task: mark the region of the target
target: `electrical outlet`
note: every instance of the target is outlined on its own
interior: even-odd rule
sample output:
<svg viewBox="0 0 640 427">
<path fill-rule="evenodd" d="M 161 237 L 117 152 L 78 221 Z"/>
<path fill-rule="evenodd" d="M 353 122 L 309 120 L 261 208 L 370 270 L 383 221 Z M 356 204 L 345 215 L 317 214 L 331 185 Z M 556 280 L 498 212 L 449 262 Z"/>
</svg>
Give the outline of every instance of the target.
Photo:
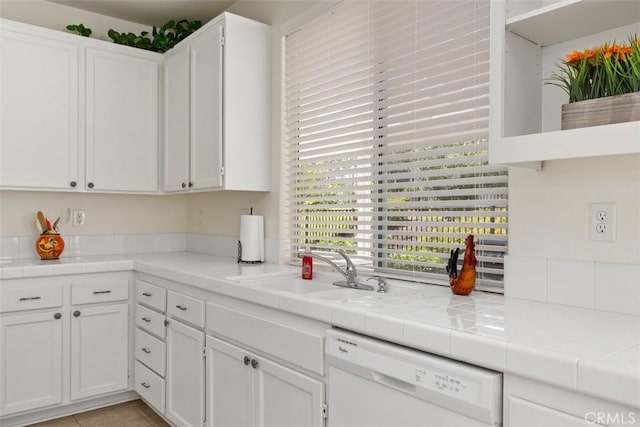
<svg viewBox="0 0 640 427">
<path fill-rule="evenodd" d="M 612 242 L 616 240 L 616 203 L 592 203 L 590 213 L 590 238 L 594 241 L 607 241 Z"/>
<path fill-rule="evenodd" d="M 85 225 L 86 215 L 86 211 L 82 209 L 74 209 L 72 212 L 72 225 L 75 226 L 83 226 Z"/>
</svg>

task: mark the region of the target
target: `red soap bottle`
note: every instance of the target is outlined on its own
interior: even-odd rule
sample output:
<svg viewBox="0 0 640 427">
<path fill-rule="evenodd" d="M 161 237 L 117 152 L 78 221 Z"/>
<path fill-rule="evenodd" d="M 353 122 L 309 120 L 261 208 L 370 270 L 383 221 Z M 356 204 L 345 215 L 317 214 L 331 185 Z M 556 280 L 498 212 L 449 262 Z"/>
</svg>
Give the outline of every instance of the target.
<svg viewBox="0 0 640 427">
<path fill-rule="evenodd" d="M 313 276 L 313 259 L 310 251 L 308 247 L 303 255 L 302 262 L 302 279 L 311 280 Z"/>
</svg>

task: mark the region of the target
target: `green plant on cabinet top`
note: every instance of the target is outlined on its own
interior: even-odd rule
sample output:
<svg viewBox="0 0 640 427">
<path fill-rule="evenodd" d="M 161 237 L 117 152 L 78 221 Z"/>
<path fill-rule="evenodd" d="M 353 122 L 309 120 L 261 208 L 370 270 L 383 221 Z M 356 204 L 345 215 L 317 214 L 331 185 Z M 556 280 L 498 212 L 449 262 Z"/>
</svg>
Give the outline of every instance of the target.
<svg viewBox="0 0 640 427">
<path fill-rule="evenodd" d="M 114 43 L 162 53 L 166 52 L 172 48 L 178 43 L 197 30 L 202 26 L 202 22 L 197 20 L 193 22 L 183 19 L 178 21 L 170 20 L 159 28 L 154 25 L 150 39 L 149 32 L 143 31 L 139 35 L 132 33 L 119 32 L 113 29 L 108 29 L 108 36 Z M 91 29 L 87 28 L 82 24 L 76 25 L 67 25 L 67 30 L 74 32 L 85 37 L 89 37 L 92 33 Z"/>
<path fill-rule="evenodd" d="M 66 29 L 72 32 L 74 32 L 81 36 L 88 37 L 92 34 L 92 30 L 90 28 L 86 28 L 83 24 L 78 24 L 76 25 L 68 25 L 67 24 Z"/>
</svg>

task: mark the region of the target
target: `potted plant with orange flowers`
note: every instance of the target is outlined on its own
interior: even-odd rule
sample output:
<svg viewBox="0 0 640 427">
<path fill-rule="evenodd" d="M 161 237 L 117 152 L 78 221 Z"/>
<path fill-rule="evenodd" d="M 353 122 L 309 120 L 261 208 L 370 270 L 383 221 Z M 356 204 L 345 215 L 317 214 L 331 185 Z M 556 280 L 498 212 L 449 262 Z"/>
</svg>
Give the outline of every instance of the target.
<svg viewBox="0 0 640 427">
<path fill-rule="evenodd" d="M 569 103 L 562 106 L 562 129 L 567 129 L 640 120 L 640 37 L 629 37 L 627 44 L 607 43 L 600 46 L 582 51 L 574 51 L 566 56 L 559 69 L 546 83 L 561 87 L 569 95 Z"/>
</svg>

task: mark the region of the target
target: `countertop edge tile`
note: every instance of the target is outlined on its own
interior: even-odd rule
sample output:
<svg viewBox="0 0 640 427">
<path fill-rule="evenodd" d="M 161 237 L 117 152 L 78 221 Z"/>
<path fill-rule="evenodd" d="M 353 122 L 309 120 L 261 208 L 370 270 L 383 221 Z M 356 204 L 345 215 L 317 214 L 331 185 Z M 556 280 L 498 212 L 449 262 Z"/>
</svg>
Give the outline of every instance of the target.
<svg viewBox="0 0 640 427">
<path fill-rule="evenodd" d="M 450 350 L 449 355 L 453 358 L 471 363 L 477 365 L 501 371 L 504 371 L 506 367 L 506 342 L 500 340 L 474 335 L 463 331 L 451 330 L 450 335 Z"/>
<path fill-rule="evenodd" d="M 506 372 L 512 373 L 538 380 L 550 384 L 562 387 L 575 391 L 577 390 L 577 373 L 578 359 L 574 357 L 553 353 L 553 350 L 542 350 L 517 344 L 509 343 L 507 346 Z"/>
<path fill-rule="evenodd" d="M 577 391 L 589 395 L 600 397 L 604 394 L 610 399 L 630 406 L 636 408 L 640 407 L 640 372 L 633 373 L 616 370 L 601 362 L 577 361 Z M 593 393 L 595 389 L 600 393 Z M 640 359 L 638 362 L 640 368 Z"/>
</svg>

